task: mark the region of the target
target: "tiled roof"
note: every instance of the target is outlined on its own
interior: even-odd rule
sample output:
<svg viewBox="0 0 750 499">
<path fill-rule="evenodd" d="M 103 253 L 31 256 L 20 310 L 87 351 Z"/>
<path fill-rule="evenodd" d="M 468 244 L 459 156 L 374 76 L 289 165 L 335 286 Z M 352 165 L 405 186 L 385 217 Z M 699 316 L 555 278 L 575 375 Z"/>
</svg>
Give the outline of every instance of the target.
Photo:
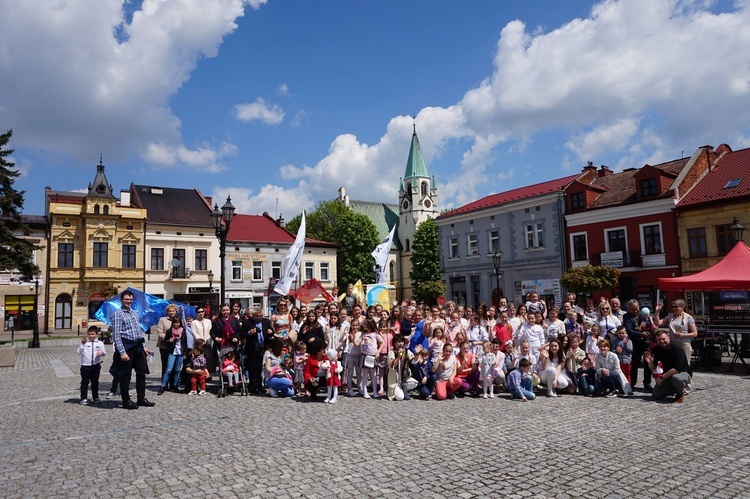
<svg viewBox="0 0 750 499">
<path fill-rule="evenodd" d="M 392 204 L 364 201 L 355 201 L 349 200 L 349 208 L 356 213 L 363 214 L 373 222 L 376 228 L 379 240 L 381 241 L 385 239 L 394 225 L 398 226 L 399 220 L 399 210 L 397 204 Z M 394 234 L 393 247 L 397 250 L 401 250 L 402 246 L 398 238 L 398 228 Z"/>
<path fill-rule="evenodd" d="M 588 207 L 588 209 L 594 209 L 621 205 L 636 202 L 637 192 L 636 182 L 634 178 L 640 169 L 628 169 L 628 170 L 610 175 L 595 178 L 591 185 L 604 190 Z M 652 166 L 663 172 L 667 177 L 676 178 L 691 158 L 682 158 Z M 659 196 L 659 198 L 670 197 L 671 193 L 667 190 Z"/>
<path fill-rule="evenodd" d="M 23 222 L 27 224 L 38 225 L 47 225 L 47 217 L 42 215 L 22 215 Z"/>
<path fill-rule="evenodd" d="M 47 198 L 49 202 L 63 202 L 68 203 L 83 204 L 84 199 L 87 195 L 87 193 L 74 192 L 70 191 L 61 191 L 48 189 L 46 192 Z"/>
<path fill-rule="evenodd" d="M 296 236 L 284 228 L 279 227 L 274 219 L 266 213 L 262 215 L 255 215 L 235 214 L 232 220 L 227 240 L 239 242 L 266 243 L 286 244 L 292 245 Z M 305 238 L 306 245 L 329 247 L 337 247 L 336 244 L 309 238 Z"/>
<path fill-rule="evenodd" d="M 692 206 L 703 203 L 719 202 L 732 199 L 750 196 L 750 148 L 727 153 L 720 158 L 710 172 L 706 174 L 684 198 L 678 203 L 678 207 Z M 732 180 L 740 180 L 736 186 L 729 188 L 724 188 Z"/>
<path fill-rule="evenodd" d="M 572 182 L 578 178 L 581 174 L 576 174 L 570 176 L 507 191 L 500 193 L 490 195 L 473 202 L 450 211 L 439 216 L 438 219 L 443 219 L 448 218 L 454 215 L 467 213 L 501 205 L 511 202 L 551 193 L 563 190 Z"/>
<path fill-rule="evenodd" d="M 213 228 L 212 222 L 210 217 L 211 209 L 209 204 L 197 189 L 186 189 L 166 187 L 148 186 L 131 184 L 130 191 L 132 197 L 131 202 L 136 206 L 147 209 L 147 221 L 152 224 L 191 226 Z"/>
</svg>

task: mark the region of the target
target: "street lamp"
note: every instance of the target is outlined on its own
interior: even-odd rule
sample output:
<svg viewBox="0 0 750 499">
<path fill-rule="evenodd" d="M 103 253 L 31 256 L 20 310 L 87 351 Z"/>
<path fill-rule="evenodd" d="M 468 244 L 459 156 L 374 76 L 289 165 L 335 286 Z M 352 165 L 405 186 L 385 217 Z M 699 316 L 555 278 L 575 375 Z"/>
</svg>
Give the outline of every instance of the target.
<svg viewBox="0 0 750 499">
<path fill-rule="evenodd" d="M 231 199 L 228 195 L 226 202 L 222 207 L 220 212 L 217 203 L 211 215 L 212 223 L 216 232 L 216 236 L 219 240 L 220 244 L 220 261 L 221 265 L 220 278 L 220 307 L 224 304 L 225 286 L 225 269 L 226 241 L 233 216 L 236 208 L 231 204 Z"/>
<path fill-rule="evenodd" d="M 35 292 L 34 298 L 33 317 L 32 316 L 33 323 L 33 334 L 31 343 L 29 348 L 40 348 L 39 330 L 38 317 L 38 307 L 39 285 L 40 273 L 38 272 L 34 274 Z"/>
<path fill-rule="evenodd" d="M 498 249 L 492 255 L 492 259 L 496 277 L 496 290 L 498 295 L 497 298 L 498 301 L 497 306 L 499 307 L 499 303 L 500 295 L 499 297 L 500 289 L 500 280 L 501 276 L 500 269 L 502 254 Z"/>
<path fill-rule="evenodd" d="M 743 240 L 743 235 L 745 227 L 738 223 L 737 217 L 734 217 L 733 224 L 729 226 L 730 239 L 731 247 L 735 247 L 736 243 Z"/>
<path fill-rule="evenodd" d="M 209 285 L 209 299 L 208 301 L 209 309 L 212 305 L 212 301 L 213 289 L 212 285 L 214 277 L 214 273 L 210 269 L 207 275 L 207 277 Z M 210 316 L 207 312 L 207 315 L 210 319 Z"/>
</svg>

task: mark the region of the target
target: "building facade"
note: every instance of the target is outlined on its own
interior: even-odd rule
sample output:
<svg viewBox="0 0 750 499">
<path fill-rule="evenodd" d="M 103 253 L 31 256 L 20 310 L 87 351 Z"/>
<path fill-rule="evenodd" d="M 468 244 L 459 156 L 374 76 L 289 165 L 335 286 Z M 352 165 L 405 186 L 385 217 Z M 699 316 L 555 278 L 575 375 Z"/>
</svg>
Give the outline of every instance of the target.
<svg viewBox="0 0 750 499">
<path fill-rule="evenodd" d="M 501 296 L 511 301 L 519 301 L 526 291 L 536 290 L 550 303 L 560 303 L 561 295 L 559 280 L 565 267 L 565 247 L 559 242 L 563 239 L 564 190 L 578 175 L 568 177 L 491 195 L 443 214 L 436 218 L 440 236 L 440 260 L 442 277 L 447 287 L 446 297 L 460 304 L 476 306 L 481 303 L 497 304 Z M 497 252 L 501 255 L 499 274 L 494 269 L 493 256 Z"/>
<path fill-rule="evenodd" d="M 250 215 L 236 214 L 232 221 L 227 239 L 225 296 L 228 302 L 238 302 L 245 308 L 260 305 L 266 314 L 272 313 L 280 296 L 272 290 L 282 275 L 284 258 L 296 237 L 284 227 L 283 219 L 274 220 L 267 212 L 260 215 Z M 304 253 L 301 261 L 298 281 L 292 290 L 308 280 L 317 278 L 329 293 L 336 282 L 336 244 L 306 238 Z M 318 302 L 324 301 L 319 297 Z"/>
<path fill-rule="evenodd" d="M 45 210 L 49 225 L 49 275 L 45 303 L 49 304 L 50 310 L 46 317 L 45 330 L 57 331 L 85 329 L 90 322 L 101 325 L 93 316 L 105 300 L 130 286 L 139 289 L 144 289 L 144 256 L 146 221 L 146 209 L 127 204 L 123 206 L 113 194 L 112 187 L 107 181 L 104 165 L 100 162 L 96 169 L 96 174 L 86 193 L 54 191 L 49 187 L 45 189 Z"/>
<path fill-rule="evenodd" d="M 218 303 L 220 279 L 219 243 L 210 216 L 212 210 L 210 202 L 198 189 L 185 189 L 131 184 L 130 189 L 121 194 L 121 206 L 139 207 L 146 210 L 147 217 L 145 253 L 145 292 L 159 297 L 193 305 L 209 305 L 213 311 Z"/>
</svg>

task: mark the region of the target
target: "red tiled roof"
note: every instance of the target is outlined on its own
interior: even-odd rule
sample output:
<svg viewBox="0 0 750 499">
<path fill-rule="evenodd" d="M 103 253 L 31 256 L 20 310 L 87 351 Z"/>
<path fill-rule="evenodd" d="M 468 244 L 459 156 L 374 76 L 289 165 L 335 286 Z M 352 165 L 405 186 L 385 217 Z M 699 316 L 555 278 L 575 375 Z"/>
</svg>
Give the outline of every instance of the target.
<svg viewBox="0 0 750 499">
<path fill-rule="evenodd" d="M 750 196 L 750 148 L 728 153 L 721 157 L 710 172 L 706 174 L 678 204 L 678 207 L 692 206 L 704 203 L 719 202 L 727 200 Z M 737 186 L 729 188 L 724 188 L 731 180 L 741 180 Z"/>
<path fill-rule="evenodd" d="M 265 212 L 263 215 L 251 215 L 237 214 L 233 217 L 227 239 L 228 241 L 247 242 L 269 243 L 286 244 L 290 245 L 295 241 L 295 236 L 287 230 L 278 226 L 273 218 Z M 314 246 L 337 247 L 336 244 L 305 237 L 305 243 Z"/>
<path fill-rule="evenodd" d="M 545 182 L 490 195 L 441 215 L 436 218 L 441 219 L 450 217 L 454 215 L 472 212 L 500 205 L 507 203 L 563 190 L 572 182 L 582 174 L 578 173 L 577 174 L 566 177 Z"/>
</svg>

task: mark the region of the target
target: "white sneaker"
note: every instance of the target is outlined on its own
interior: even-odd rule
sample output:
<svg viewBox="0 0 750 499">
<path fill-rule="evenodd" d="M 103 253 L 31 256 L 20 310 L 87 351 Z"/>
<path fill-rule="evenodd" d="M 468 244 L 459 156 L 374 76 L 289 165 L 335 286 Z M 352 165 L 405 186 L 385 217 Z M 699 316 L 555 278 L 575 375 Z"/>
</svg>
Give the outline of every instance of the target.
<svg viewBox="0 0 750 499">
<path fill-rule="evenodd" d="M 371 397 L 366 391 L 363 396 L 363 398 L 367 399 L 371 399 Z"/>
<path fill-rule="evenodd" d="M 197 391 L 193 390 L 189 392 L 188 391 L 188 395 L 196 395 L 197 393 Z"/>
<path fill-rule="evenodd" d="M 490 392 L 489 394 L 489 398 L 495 398 L 494 392 Z"/>
<path fill-rule="evenodd" d="M 81 404 L 79 405 L 86 405 L 88 404 L 88 400 L 86 399 L 81 399 L 79 403 Z"/>
<path fill-rule="evenodd" d="M 548 392 L 548 396 L 551 397 L 558 397 L 557 393 L 554 391 L 550 391 L 552 392 Z"/>
<path fill-rule="evenodd" d="M 205 393 L 205 390 L 200 390 L 197 395 L 200 396 L 205 395 L 206 391 Z"/>
<path fill-rule="evenodd" d="M 328 404 L 329 402 L 330 404 L 330 399 L 326 398 L 325 400 L 324 398 L 324 403 Z"/>
<path fill-rule="evenodd" d="M 327 403 L 331 404 L 335 404 L 337 401 L 337 399 L 335 398 L 333 399 L 332 399 Z"/>
<path fill-rule="evenodd" d="M 117 395 L 113 392 L 109 392 L 106 396 L 107 401 L 108 400 L 112 399 Z"/>
<path fill-rule="evenodd" d="M 485 392 L 482 396 L 483 399 L 488 399 L 488 396 Z"/>
</svg>

